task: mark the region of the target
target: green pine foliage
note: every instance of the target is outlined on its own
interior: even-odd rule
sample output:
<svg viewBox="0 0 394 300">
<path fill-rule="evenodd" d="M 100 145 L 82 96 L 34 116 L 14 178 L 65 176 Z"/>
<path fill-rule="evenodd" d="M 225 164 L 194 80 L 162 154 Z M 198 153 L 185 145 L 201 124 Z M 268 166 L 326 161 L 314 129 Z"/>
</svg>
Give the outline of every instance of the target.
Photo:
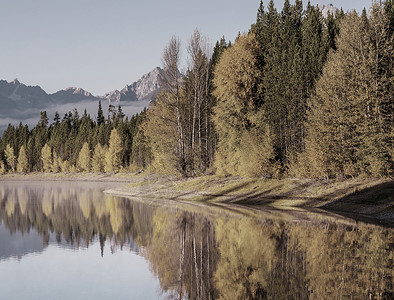
<svg viewBox="0 0 394 300">
<path fill-rule="evenodd" d="M 234 43 L 222 39 L 216 43 L 211 55 L 206 41 L 196 29 L 188 44 L 188 70 L 183 74 L 179 73 L 180 41 L 173 37 L 163 53 L 164 74 L 161 83 L 164 91 L 153 100 L 149 108 L 132 117 L 125 116 L 121 107 L 109 106 L 107 119 L 99 101 L 97 119 L 92 119 L 85 110 L 81 117 L 76 108 L 61 118 L 57 112 L 51 125 L 46 111 L 40 112 L 40 120 L 32 130 L 22 124 L 15 126 L 9 125 L 0 139 L 0 173 L 20 171 L 69 172 L 81 171 L 114 172 L 130 167 L 138 170 L 149 167 L 156 172 L 192 176 L 209 173 L 228 174 L 252 177 L 296 176 L 324 178 L 366 176 L 392 176 L 394 172 L 393 44 L 394 18 L 393 1 L 375 2 L 368 13 L 365 9 L 360 16 L 353 12 L 346 13 L 342 10 L 324 19 L 318 8 L 309 3 L 304 11 L 301 0 L 285 1 L 281 11 L 276 10 L 274 1 L 270 0 L 266 8 L 260 0 L 256 20 L 248 34 L 238 34 Z M 19 153 L 18 161 L 14 156 Z"/>
<path fill-rule="evenodd" d="M 21 123 L 17 127 L 9 125 L 3 134 L 0 140 L 0 159 L 3 163 L 4 167 L 4 172 L 28 172 L 30 171 L 61 172 L 67 173 L 78 170 L 85 171 L 91 170 L 91 166 L 81 165 L 79 160 L 80 152 L 86 143 L 89 149 L 95 149 L 96 145 L 101 144 L 104 152 L 108 146 L 112 129 L 117 128 L 122 141 L 120 159 L 121 168 L 127 168 L 131 162 L 133 142 L 134 135 L 138 133 L 138 128 L 142 122 L 146 113 L 146 109 L 130 118 L 125 117 L 120 107 L 114 115 L 116 122 L 104 121 L 100 125 L 90 117 L 85 110 L 81 117 L 76 109 L 71 112 L 66 113 L 62 119 L 56 111 L 52 124 L 49 124 L 49 119 L 46 112 L 41 112 L 39 121 L 33 129 L 29 130 L 28 126 Z M 23 171 L 19 171 L 20 159 L 15 158 L 14 163 L 7 164 L 6 153 L 10 154 L 10 149 L 7 151 L 7 145 L 12 148 L 15 154 L 22 153 L 22 159 L 24 151 L 27 159 L 23 159 Z M 45 169 L 42 158 L 42 152 L 46 143 L 45 152 L 48 154 L 45 166 Z M 104 159 L 101 154 L 101 161 L 97 172 L 104 172 Z M 48 149 L 51 149 L 51 158 L 49 159 Z"/>
</svg>

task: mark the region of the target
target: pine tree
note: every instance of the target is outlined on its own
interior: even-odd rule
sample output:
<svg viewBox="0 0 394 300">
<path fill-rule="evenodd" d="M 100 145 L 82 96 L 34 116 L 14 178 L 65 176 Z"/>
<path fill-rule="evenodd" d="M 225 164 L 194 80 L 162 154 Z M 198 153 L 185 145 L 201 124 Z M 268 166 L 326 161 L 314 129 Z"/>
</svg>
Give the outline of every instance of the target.
<svg viewBox="0 0 394 300">
<path fill-rule="evenodd" d="M 82 147 L 81 151 L 79 152 L 78 161 L 78 167 L 84 172 L 89 172 L 91 168 L 91 155 L 88 143 L 86 142 L 85 142 Z"/>
<path fill-rule="evenodd" d="M 105 118 L 103 112 L 101 103 L 101 99 L 99 102 L 99 104 L 97 118 L 97 122 L 98 126 L 99 126 L 105 122 Z"/>
<path fill-rule="evenodd" d="M 60 124 L 60 117 L 58 111 L 55 112 L 54 121 L 54 125 L 56 125 Z"/>
<path fill-rule="evenodd" d="M 383 59 L 378 61 L 373 59 L 376 55 L 377 48 L 372 47 L 374 39 L 374 31 L 368 32 L 364 21 L 355 12 L 346 16 L 341 25 L 339 37 L 337 41 L 337 51 L 331 54 L 320 79 L 317 84 L 316 95 L 311 98 L 310 105 L 311 109 L 308 119 L 308 136 L 304 160 L 309 161 L 310 175 L 319 177 L 354 176 L 363 174 L 372 175 L 387 175 L 392 171 L 393 159 L 390 153 L 392 146 L 390 142 L 390 129 L 384 130 L 392 125 L 392 119 L 384 117 L 385 105 L 390 97 L 388 93 L 391 78 L 387 81 L 387 73 L 383 71 L 388 62 Z M 386 53 L 392 53 L 392 43 L 379 39 L 382 45 L 380 58 L 384 58 Z M 386 74 L 382 77 L 378 76 L 380 71 Z M 370 26 L 373 26 L 373 13 Z"/>
<path fill-rule="evenodd" d="M 121 139 L 116 129 L 112 129 L 109 141 L 109 147 L 105 157 L 105 171 L 108 172 L 117 172 L 120 170 L 121 166 L 121 159 L 120 155 L 122 151 L 123 148 Z"/>
<path fill-rule="evenodd" d="M 18 158 L 17 171 L 23 173 L 24 173 L 28 172 L 29 168 L 28 158 L 27 157 L 25 147 L 22 145 L 20 149 Z"/>
<path fill-rule="evenodd" d="M 10 144 L 7 144 L 6 148 L 4 153 L 5 153 L 6 160 L 8 167 L 11 173 L 16 171 L 16 162 L 17 164 L 16 158 L 15 156 L 13 147 L 10 146 Z"/>
<path fill-rule="evenodd" d="M 41 151 L 42 169 L 45 172 L 51 172 L 52 170 L 53 159 L 52 158 L 52 150 L 48 144 L 46 143 L 42 149 Z"/>
</svg>

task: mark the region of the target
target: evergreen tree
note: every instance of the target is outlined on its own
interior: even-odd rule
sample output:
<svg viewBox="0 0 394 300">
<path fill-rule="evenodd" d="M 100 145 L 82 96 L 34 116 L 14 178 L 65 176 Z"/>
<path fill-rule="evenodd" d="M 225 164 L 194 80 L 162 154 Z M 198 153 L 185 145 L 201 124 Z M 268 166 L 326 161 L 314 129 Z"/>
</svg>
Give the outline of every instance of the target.
<svg viewBox="0 0 394 300">
<path fill-rule="evenodd" d="M 60 117 L 58 111 L 55 112 L 54 121 L 54 125 L 56 125 L 60 124 Z"/>
<path fill-rule="evenodd" d="M 97 118 L 97 122 L 98 126 L 99 126 L 105 122 L 105 118 L 103 112 L 101 103 L 101 99 L 99 102 L 99 104 Z"/>
<path fill-rule="evenodd" d="M 375 61 L 377 47 L 373 47 L 375 31 L 366 32 L 367 28 L 360 17 L 355 12 L 346 16 L 341 25 L 339 37 L 337 41 L 337 51 L 331 54 L 318 83 L 315 96 L 311 98 L 310 105 L 311 109 L 308 119 L 308 138 L 302 164 L 308 161 L 309 175 L 318 177 L 355 176 L 362 174 L 375 175 L 386 175 L 392 173 L 393 159 L 390 153 L 392 146 L 390 139 L 392 124 L 392 106 L 391 110 L 391 117 L 385 118 L 386 104 L 391 99 L 388 93 L 392 80 L 384 70 L 388 62 L 383 58 L 392 52 L 392 44 L 380 36 L 380 59 Z M 374 26 L 372 12 L 370 26 Z M 382 14 L 378 12 L 377 17 L 385 19 Z M 379 74 L 381 70 L 385 75 L 380 78 Z"/>
<path fill-rule="evenodd" d="M 25 147 L 22 145 L 20 149 L 18 158 L 17 171 L 23 173 L 24 173 L 28 172 L 29 168 L 28 158 L 27 157 Z"/>
</svg>

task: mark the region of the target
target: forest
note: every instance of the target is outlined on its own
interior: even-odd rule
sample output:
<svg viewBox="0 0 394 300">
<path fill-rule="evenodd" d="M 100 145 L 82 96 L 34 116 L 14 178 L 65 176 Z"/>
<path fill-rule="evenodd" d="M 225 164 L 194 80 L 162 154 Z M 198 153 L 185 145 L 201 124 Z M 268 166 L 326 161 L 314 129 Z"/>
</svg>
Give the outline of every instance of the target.
<svg viewBox="0 0 394 300">
<path fill-rule="evenodd" d="M 394 139 L 393 78 L 394 16 L 393 1 L 375 2 L 368 11 L 364 9 L 362 13 L 340 11 L 324 18 L 318 8 L 308 3 L 305 10 L 300 0 L 292 4 L 286 0 L 281 11 L 277 11 L 272 0 L 265 6 L 260 2 L 255 23 L 251 25 L 249 32 L 238 35 L 234 42 L 226 41 L 224 37 L 211 49 L 208 40 L 196 29 L 187 44 L 188 62 L 187 72 L 181 73 L 181 41 L 175 37 L 171 38 L 162 55 L 164 74 L 160 80 L 163 90 L 142 113 L 129 118 L 125 117 L 120 107 L 110 106 L 107 118 L 103 113 L 100 102 L 96 120 L 85 113 L 81 117 L 77 110 L 68 113 L 61 119 L 57 113 L 51 125 L 45 111 L 41 112 L 40 121 L 32 130 L 22 124 L 17 127 L 9 125 L 0 141 L 0 173 L 15 172 L 114 172 L 147 169 L 153 172 L 189 177 L 210 174 L 273 178 L 289 177 L 328 178 L 392 176 L 394 169 Z"/>
</svg>

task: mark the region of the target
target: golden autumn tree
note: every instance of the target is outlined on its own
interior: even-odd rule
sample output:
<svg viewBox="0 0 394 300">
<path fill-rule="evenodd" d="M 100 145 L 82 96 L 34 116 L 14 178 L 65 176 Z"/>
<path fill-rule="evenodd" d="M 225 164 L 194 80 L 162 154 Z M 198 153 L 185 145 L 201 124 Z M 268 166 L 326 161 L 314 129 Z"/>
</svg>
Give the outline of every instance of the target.
<svg viewBox="0 0 394 300">
<path fill-rule="evenodd" d="M 93 154 L 91 164 L 93 173 L 94 172 L 104 172 L 105 164 L 105 157 L 106 153 L 108 150 L 107 146 L 103 146 L 99 143 L 98 143 L 95 148 Z"/>
<path fill-rule="evenodd" d="M 271 176 L 274 170 L 272 162 L 274 157 L 271 134 L 268 126 L 264 123 L 260 106 L 259 89 L 262 75 L 259 66 L 258 57 L 260 49 L 254 34 L 239 36 L 234 45 L 224 51 L 215 69 L 213 82 L 215 87 L 214 94 L 217 99 L 217 104 L 214 110 L 214 116 L 213 120 L 219 137 L 219 141 L 215 158 L 215 165 L 219 174 L 228 174 L 248 176 Z"/>
<path fill-rule="evenodd" d="M 85 172 L 89 172 L 91 168 L 91 152 L 89 148 L 89 146 L 87 142 L 85 142 L 82 147 L 81 151 L 79 152 L 78 159 L 78 166 L 81 170 Z"/>
<path fill-rule="evenodd" d="M 28 172 L 29 167 L 28 160 L 26 153 L 25 147 L 22 145 L 19 152 L 18 158 L 17 171 L 23 173 Z"/>
<path fill-rule="evenodd" d="M 123 148 L 121 139 L 115 127 L 114 129 L 112 129 L 109 141 L 109 147 L 107 152 L 105 156 L 105 171 L 108 172 L 117 172 L 120 170 L 121 166 L 121 153 Z"/>
<path fill-rule="evenodd" d="M 51 172 L 52 170 L 53 159 L 52 158 L 52 151 L 51 147 L 47 144 L 45 144 L 41 151 L 42 168 L 44 172 Z"/>
<path fill-rule="evenodd" d="M 15 172 L 16 168 L 16 162 L 17 162 L 13 147 L 8 144 L 7 145 L 5 151 L 4 151 L 6 159 L 7 164 L 10 169 L 11 172 Z"/>
</svg>

